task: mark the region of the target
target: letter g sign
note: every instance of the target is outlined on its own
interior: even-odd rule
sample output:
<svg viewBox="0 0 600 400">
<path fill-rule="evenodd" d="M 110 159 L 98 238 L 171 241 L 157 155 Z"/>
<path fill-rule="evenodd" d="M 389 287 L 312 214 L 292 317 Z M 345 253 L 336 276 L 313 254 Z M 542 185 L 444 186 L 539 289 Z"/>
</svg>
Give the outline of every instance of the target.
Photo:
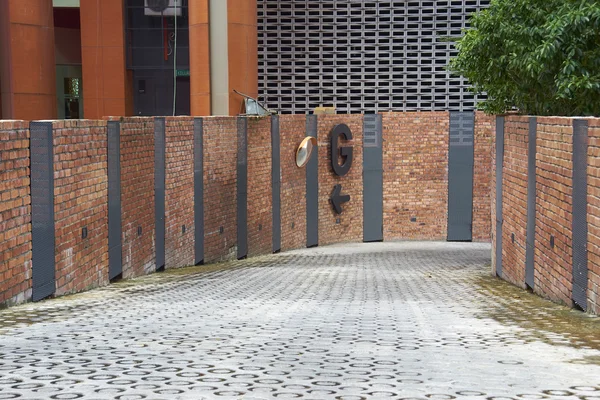
<svg viewBox="0 0 600 400">
<path fill-rule="evenodd" d="M 332 167 L 335 173 L 339 176 L 343 176 L 348 173 L 352 165 L 353 151 L 353 147 L 340 147 L 338 150 L 338 143 L 340 136 L 343 136 L 343 140 L 352 140 L 353 137 L 349 127 L 344 124 L 339 124 L 334 127 L 331 133 L 331 157 Z M 338 159 L 341 155 L 343 163 L 340 165 Z"/>
</svg>

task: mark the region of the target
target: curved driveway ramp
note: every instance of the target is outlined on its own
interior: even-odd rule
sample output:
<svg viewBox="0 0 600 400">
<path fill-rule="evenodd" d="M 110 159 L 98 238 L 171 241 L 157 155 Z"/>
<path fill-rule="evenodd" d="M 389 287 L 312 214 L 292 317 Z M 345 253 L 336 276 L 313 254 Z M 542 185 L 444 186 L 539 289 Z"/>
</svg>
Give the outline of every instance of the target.
<svg viewBox="0 0 600 400">
<path fill-rule="evenodd" d="M 490 276 L 489 244 L 401 242 L 391 243 L 340 245 L 303 250 L 212 266 L 170 271 L 69 297 L 16 307 L 0 312 L 0 399 L 387 399 L 416 398 L 427 399 L 600 399 L 600 324 L 598 319 L 545 301 Z"/>
</svg>

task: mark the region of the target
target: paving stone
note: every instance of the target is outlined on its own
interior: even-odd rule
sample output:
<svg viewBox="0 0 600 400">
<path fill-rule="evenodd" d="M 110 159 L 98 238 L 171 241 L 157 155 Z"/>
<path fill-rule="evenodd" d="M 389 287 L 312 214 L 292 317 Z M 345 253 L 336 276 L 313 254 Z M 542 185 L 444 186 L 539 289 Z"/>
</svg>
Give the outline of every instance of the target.
<svg viewBox="0 0 600 400">
<path fill-rule="evenodd" d="M 489 276 L 489 244 L 401 242 L 328 246 L 250 259 L 212 267 L 170 271 L 63 298 L 19 306 L 0 312 L 0 399 L 248 399 L 455 399 L 600 399 L 600 325 L 597 319 L 551 304 Z"/>
</svg>

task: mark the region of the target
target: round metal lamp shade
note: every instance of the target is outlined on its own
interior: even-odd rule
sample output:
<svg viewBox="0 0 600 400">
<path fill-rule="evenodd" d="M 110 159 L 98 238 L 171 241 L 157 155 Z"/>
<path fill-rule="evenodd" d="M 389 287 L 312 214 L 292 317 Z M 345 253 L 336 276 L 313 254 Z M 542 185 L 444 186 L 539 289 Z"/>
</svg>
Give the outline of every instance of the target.
<svg viewBox="0 0 600 400">
<path fill-rule="evenodd" d="M 312 137 L 306 137 L 301 143 L 298 147 L 296 154 L 296 165 L 300 168 L 306 166 L 306 165 L 310 159 L 312 153 L 317 144 L 316 138 Z"/>
<path fill-rule="evenodd" d="M 158 12 L 162 12 L 166 10 L 169 5 L 169 0 L 147 0 L 147 7 L 148 7 L 153 11 Z"/>
</svg>

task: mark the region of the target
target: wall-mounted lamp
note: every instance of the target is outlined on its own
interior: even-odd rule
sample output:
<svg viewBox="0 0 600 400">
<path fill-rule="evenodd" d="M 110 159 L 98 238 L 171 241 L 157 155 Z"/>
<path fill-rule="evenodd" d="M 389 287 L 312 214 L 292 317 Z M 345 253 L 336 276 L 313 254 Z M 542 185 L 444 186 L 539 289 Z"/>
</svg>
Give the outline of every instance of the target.
<svg viewBox="0 0 600 400">
<path fill-rule="evenodd" d="M 309 161 L 314 148 L 317 146 L 317 142 L 316 138 L 308 136 L 304 139 L 298 147 L 296 153 L 296 165 L 300 168 L 304 167 Z"/>
</svg>

